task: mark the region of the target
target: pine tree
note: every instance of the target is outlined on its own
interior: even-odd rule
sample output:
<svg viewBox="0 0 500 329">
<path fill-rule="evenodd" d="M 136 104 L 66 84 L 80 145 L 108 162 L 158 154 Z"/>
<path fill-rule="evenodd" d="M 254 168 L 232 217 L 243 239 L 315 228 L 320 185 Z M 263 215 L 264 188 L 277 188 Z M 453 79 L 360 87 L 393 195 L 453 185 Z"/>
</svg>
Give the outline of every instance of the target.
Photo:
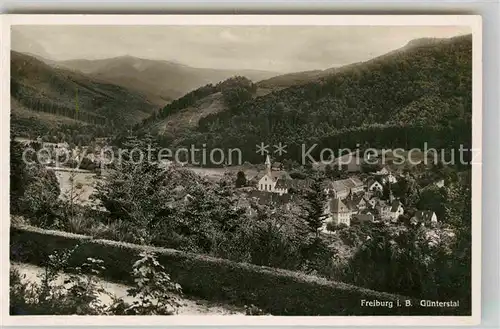
<svg viewBox="0 0 500 329">
<path fill-rule="evenodd" d="M 26 165 L 23 160 L 22 157 L 23 150 L 21 144 L 14 140 L 15 136 L 11 136 L 10 147 L 10 202 L 11 212 L 14 213 L 18 211 L 19 203 L 19 199 L 24 195 L 25 188 L 27 181 Z"/>
<path fill-rule="evenodd" d="M 238 171 L 236 180 L 235 185 L 236 183 L 236 187 L 241 187 L 246 186 L 247 182 L 247 180 L 244 172 L 242 171 Z"/>
<path fill-rule="evenodd" d="M 319 235 L 319 230 L 322 226 L 324 221 L 326 218 L 325 210 L 326 198 L 326 193 L 322 186 L 322 178 L 320 175 L 316 175 L 312 180 L 312 183 L 309 189 L 306 190 L 304 197 L 305 203 L 301 206 L 304 211 L 304 219 L 308 227 L 310 232 L 317 236 Z"/>
</svg>

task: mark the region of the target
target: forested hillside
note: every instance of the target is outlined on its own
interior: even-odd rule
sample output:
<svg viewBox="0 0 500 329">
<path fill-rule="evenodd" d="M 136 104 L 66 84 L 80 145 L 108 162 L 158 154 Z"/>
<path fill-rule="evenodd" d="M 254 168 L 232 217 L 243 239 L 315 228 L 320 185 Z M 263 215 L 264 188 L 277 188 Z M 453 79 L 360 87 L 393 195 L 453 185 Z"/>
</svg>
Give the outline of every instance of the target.
<svg viewBox="0 0 500 329">
<path fill-rule="evenodd" d="M 278 73 L 259 70 L 227 70 L 219 69 L 197 68 L 170 61 L 145 59 L 131 56 L 123 56 L 119 57 L 97 60 L 74 60 L 58 62 L 54 65 L 78 71 L 94 78 L 127 88 L 143 95 L 150 101 L 159 106 L 163 106 L 172 101 L 200 87 L 210 83 L 214 84 L 236 75 L 242 75 L 256 81 L 274 76 Z"/>
<path fill-rule="evenodd" d="M 127 124 L 133 124 L 151 114 L 154 108 L 152 104 L 148 102 L 141 96 L 121 87 L 96 81 L 81 74 L 65 70 L 54 68 L 31 56 L 12 51 L 11 56 L 11 93 L 12 113 L 17 114 L 17 109 L 48 113 L 55 117 L 65 117 L 81 122 L 97 125 L 105 125 L 109 127 L 122 127 Z M 44 118 L 51 120 L 49 115 Z"/>
<path fill-rule="evenodd" d="M 449 39 L 426 42 L 411 43 L 406 47 L 362 64 L 350 65 L 316 81 L 294 86 L 260 97 L 253 98 L 243 97 L 238 101 L 233 101 L 228 110 L 215 113 L 200 119 L 198 128 L 189 135 L 175 141 L 174 145 L 200 144 L 206 143 L 208 147 L 240 147 L 245 155 L 245 160 L 261 161 L 260 156 L 255 154 L 255 145 L 261 142 L 272 143 L 282 142 L 288 145 L 287 157 L 298 157 L 301 143 L 318 143 L 332 148 L 353 147 L 358 143 L 378 147 L 423 147 L 424 141 L 435 147 L 455 147 L 460 143 L 471 144 L 472 68 L 472 37 L 468 35 Z"/>
<path fill-rule="evenodd" d="M 251 99 L 255 96 L 257 86 L 245 77 L 240 76 L 236 76 L 215 84 L 208 84 L 197 89 L 175 100 L 144 120 L 134 128 L 142 133 L 146 133 L 159 134 L 161 140 L 168 144 L 176 140 L 191 136 L 192 132 L 197 128 L 200 120 L 212 114 L 219 113 Z"/>
</svg>

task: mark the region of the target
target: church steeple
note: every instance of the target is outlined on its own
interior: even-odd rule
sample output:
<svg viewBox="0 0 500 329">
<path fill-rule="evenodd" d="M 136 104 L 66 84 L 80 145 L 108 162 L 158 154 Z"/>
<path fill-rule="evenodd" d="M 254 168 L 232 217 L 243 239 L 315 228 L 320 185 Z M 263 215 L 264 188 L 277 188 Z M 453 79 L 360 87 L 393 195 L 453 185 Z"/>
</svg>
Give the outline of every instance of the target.
<svg viewBox="0 0 500 329">
<path fill-rule="evenodd" d="M 271 173 L 271 161 L 269 155 L 270 154 L 267 154 L 265 163 L 266 167 L 266 173 L 270 175 Z"/>
</svg>

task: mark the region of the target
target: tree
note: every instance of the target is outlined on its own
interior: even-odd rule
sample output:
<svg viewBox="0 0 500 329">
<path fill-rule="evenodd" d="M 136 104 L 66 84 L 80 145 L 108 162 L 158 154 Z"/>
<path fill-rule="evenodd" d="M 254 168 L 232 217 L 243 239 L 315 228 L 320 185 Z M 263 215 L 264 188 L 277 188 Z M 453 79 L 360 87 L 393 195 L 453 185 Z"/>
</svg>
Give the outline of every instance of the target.
<svg viewBox="0 0 500 329">
<path fill-rule="evenodd" d="M 328 215 L 325 214 L 326 194 L 322 186 L 322 176 L 316 175 L 312 180 L 311 186 L 305 190 L 304 195 L 304 202 L 302 205 L 302 209 L 304 214 L 303 217 L 309 229 L 310 233 L 313 233 L 316 237 L 319 236 L 319 230 L 323 225 L 324 221 Z"/>
<path fill-rule="evenodd" d="M 154 164 L 148 162 L 134 163 L 126 161 L 122 161 L 121 165 L 116 170 L 112 171 L 107 179 L 98 183 L 94 197 L 108 211 L 111 219 L 124 221 L 128 223 L 130 232 L 134 233 L 137 243 L 141 241 L 145 243 L 151 241 L 157 225 L 166 219 L 173 211 L 167 204 L 172 198 L 172 189 L 165 186 L 166 178 L 165 171 Z"/>
<path fill-rule="evenodd" d="M 34 225 L 45 227 L 51 227 L 56 221 L 58 217 L 58 210 L 60 203 L 58 199 L 60 194 L 60 189 L 58 180 L 54 172 L 46 169 L 40 165 L 32 165 L 27 171 L 28 180 L 23 195 L 19 200 L 20 208 L 20 213 L 27 216 Z"/>
<path fill-rule="evenodd" d="M 412 176 L 409 176 L 404 178 L 400 178 L 397 183 L 392 185 L 393 192 L 395 197 L 400 199 L 403 204 L 405 208 L 415 207 L 419 201 L 420 195 L 419 187 L 416 181 Z"/>
<path fill-rule="evenodd" d="M 361 164 L 361 168 L 362 172 L 367 173 L 372 173 L 378 171 L 382 169 L 382 165 L 381 165 L 378 163 L 374 164 L 371 164 L 364 162 Z"/>
<path fill-rule="evenodd" d="M 244 172 L 242 171 L 238 171 L 236 181 L 236 186 L 237 188 L 246 186 L 247 184 L 247 180 Z"/>
<path fill-rule="evenodd" d="M 302 235 L 303 242 L 301 246 L 301 254 L 303 261 L 304 270 L 312 273 L 320 271 L 329 258 L 329 250 L 320 235 L 320 230 L 327 216 L 325 212 L 326 194 L 322 185 L 323 177 L 318 174 L 312 180 L 311 186 L 304 191 L 304 201 L 301 206 L 302 210 L 302 218 L 305 225 L 305 229 Z"/>
<path fill-rule="evenodd" d="M 435 212 L 438 219 L 441 221 L 445 218 L 445 206 L 447 202 L 446 195 L 446 190 L 433 185 L 422 190 L 419 201 L 417 204 L 417 208 L 423 210 L 430 210 Z"/>
<path fill-rule="evenodd" d="M 335 179 L 339 179 L 342 175 L 341 171 L 339 170 L 337 165 L 335 165 L 327 164 L 325 167 L 325 175 L 327 178 L 335 180 Z"/>
<path fill-rule="evenodd" d="M 325 167 L 325 176 L 329 178 L 331 178 L 333 175 L 333 169 L 331 165 L 332 164 L 326 164 Z"/>
<path fill-rule="evenodd" d="M 23 149 L 21 144 L 15 141 L 14 136 L 11 136 L 10 145 L 10 209 L 11 213 L 17 213 L 19 210 L 19 200 L 24 194 L 26 187 L 28 179 L 28 175 L 26 171 L 26 165 L 22 158 Z"/>
<path fill-rule="evenodd" d="M 387 181 L 386 184 L 383 185 L 382 198 L 385 200 L 389 200 L 392 192 L 391 187 L 391 183 Z"/>
</svg>

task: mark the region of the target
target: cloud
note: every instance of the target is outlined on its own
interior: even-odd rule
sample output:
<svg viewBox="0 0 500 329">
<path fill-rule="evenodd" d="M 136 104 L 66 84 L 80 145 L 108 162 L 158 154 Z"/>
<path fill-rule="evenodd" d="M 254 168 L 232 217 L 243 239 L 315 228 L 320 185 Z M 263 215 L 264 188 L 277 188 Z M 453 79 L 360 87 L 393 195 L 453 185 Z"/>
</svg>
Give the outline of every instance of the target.
<svg viewBox="0 0 500 329">
<path fill-rule="evenodd" d="M 406 26 L 400 27 L 378 26 L 59 26 L 13 26 L 13 45 L 36 43 L 30 52 L 56 60 L 79 59 L 95 59 L 129 55 L 138 57 L 173 61 L 196 67 L 228 69 L 256 69 L 285 72 L 321 69 L 367 60 L 403 46 L 412 39 L 426 37 L 450 37 L 471 32 L 467 28 L 450 26 Z"/>
</svg>

